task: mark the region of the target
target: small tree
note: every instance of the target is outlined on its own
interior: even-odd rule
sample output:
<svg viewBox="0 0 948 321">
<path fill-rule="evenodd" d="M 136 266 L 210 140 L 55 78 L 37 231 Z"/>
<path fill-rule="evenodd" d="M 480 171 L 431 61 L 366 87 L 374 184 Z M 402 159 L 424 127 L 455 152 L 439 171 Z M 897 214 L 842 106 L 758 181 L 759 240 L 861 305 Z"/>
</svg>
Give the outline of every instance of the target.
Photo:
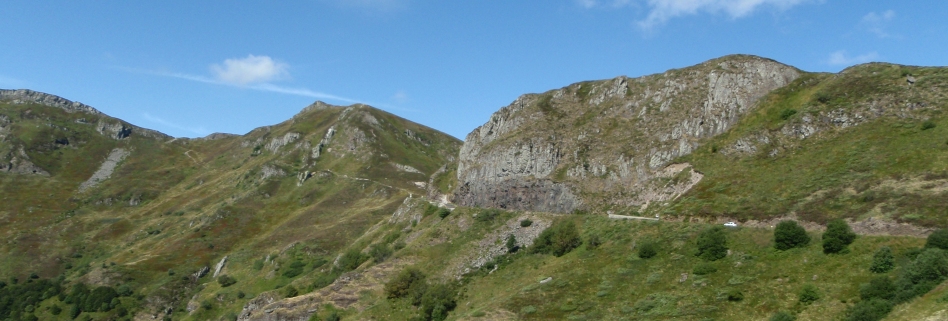
<svg viewBox="0 0 948 321">
<path fill-rule="evenodd" d="M 716 226 L 703 230 L 699 235 L 697 239 L 698 252 L 695 255 L 707 261 L 714 261 L 726 257 L 728 248 L 727 244 L 727 240 L 724 228 L 720 226 Z"/>
<path fill-rule="evenodd" d="M 948 229 L 938 229 L 928 236 L 925 248 L 938 248 L 944 250 L 948 250 Z"/>
<path fill-rule="evenodd" d="M 827 229 L 822 238 L 822 244 L 824 253 L 829 254 L 842 252 L 846 250 L 848 245 L 855 241 L 856 235 L 845 221 L 841 219 L 831 220 L 827 225 Z"/>
<path fill-rule="evenodd" d="M 872 263 L 870 267 L 870 271 L 876 273 L 885 273 L 890 271 L 894 268 L 895 264 L 895 258 L 890 247 L 884 246 L 874 254 Z"/>
<path fill-rule="evenodd" d="M 798 247 L 805 247 L 810 242 L 810 238 L 803 227 L 799 225 L 796 221 L 789 220 L 778 223 L 774 232 L 775 248 L 779 250 L 786 250 Z"/>
<path fill-rule="evenodd" d="M 653 257 L 658 254 L 657 243 L 650 241 L 646 241 L 639 246 L 638 251 L 638 256 L 643 259 L 648 259 Z"/>
</svg>

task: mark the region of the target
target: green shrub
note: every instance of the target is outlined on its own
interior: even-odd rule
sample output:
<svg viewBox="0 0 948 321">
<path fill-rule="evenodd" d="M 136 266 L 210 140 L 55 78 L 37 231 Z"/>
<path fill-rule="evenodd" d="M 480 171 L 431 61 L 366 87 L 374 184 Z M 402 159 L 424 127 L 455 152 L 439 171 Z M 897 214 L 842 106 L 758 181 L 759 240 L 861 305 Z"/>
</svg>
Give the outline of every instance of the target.
<svg viewBox="0 0 948 321">
<path fill-rule="evenodd" d="M 848 245 L 855 241 L 856 235 L 845 221 L 841 219 L 831 220 L 827 225 L 827 229 L 822 238 L 822 244 L 824 253 L 829 254 L 842 252 L 846 250 Z"/>
<path fill-rule="evenodd" d="M 872 299 L 858 302 L 857 304 L 853 306 L 847 311 L 845 320 L 850 321 L 878 321 L 885 317 L 892 309 L 893 305 L 890 301 L 879 299 Z"/>
<path fill-rule="evenodd" d="M 778 223 L 774 231 L 775 248 L 779 250 L 786 250 L 798 247 L 805 247 L 810 242 L 810 238 L 803 227 L 799 225 L 796 221 L 789 220 Z"/>
<path fill-rule="evenodd" d="M 401 298 L 409 295 L 411 287 L 417 283 L 425 283 L 425 274 L 416 268 L 410 267 L 403 270 L 386 284 L 384 286 L 384 290 L 386 297 L 392 299 Z"/>
<path fill-rule="evenodd" d="M 778 311 L 768 320 L 773 321 L 795 321 L 796 317 L 792 314 L 788 312 L 784 311 Z"/>
<path fill-rule="evenodd" d="M 533 246 L 532 251 L 534 253 L 552 254 L 558 257 L 568 253 L 582 244 L 577 227 L 574 222 L 567 220 L 561 220 L 556 222 L 550 227 L 543 231 L 537 238 Z"/>
<path fill-rule="evenodd" d="M 421 310 L 426 319 L 434 321 L 441 321 L 446 319 L 449 312 L 453 310 L 456 306 L 456 290 L 451 286 L 443 284 L 434 284 L 427 289 L 422 298 L 421 303 Z"/>
<path fill-rule="evenodd" d="M 872 279 L 869 283 L 860 286 L 860 298 L 863 300 L 878 299 L 889 300 L 893 300 L 897 292 L 897 288 L 890 278 L 883 276 Z"/>
<path fill-rule="evenodd" d="M 58 305 L 52 305 L 50 308 L 50 313 L 53 315 L 60 315 L 62 311 L 62 308 Z"/>
<path fill-rule="evenodd" d="M 205 310 L 209 310 L 213 309 L 213 302 L 209 300 L 205 300 L 201 302 L 201 308 L 203 308 Z"/>
<path fill-rule="evenodd" d="M 508 253 L 514 253 L 518 251 L 520 247 L 516 245 L 516 239 L 514 235 L 510 234 L 506 240 L 505 245 L 508 251 Z"/>
<path fill-rule="evenodd" d="M 282 293 L 285 298 L 290 298 L 295 297 L 299 295 L 299 292 L 297 288 L 292 285 L 288 285 L 283 288 Z"/>
<path fill-rule="evenodd" d="M 882 246 L 873 256 L 873 260 L 870 267 L 870 271 L 876 273 L 885 273 L 890 271 L 894 268 L 895 264 L 895 258 L 893 254 L 891 249 L 887 246 Z"/>
<path fill-rule="evenodd" d="M 337 266 L 342 272 L 346 272 L 354 270 L 359 267 L 362 263 L 368 259 L 368 257 L 360 251 L 356 249 L 350 249 L 341 256 L 337 262 Z"/>
<path fill-rule="evenodd" d="M 218 284 L 219 283 L 221 287 L 228 287 L 238 282 L 237 281 L 237 280 L 225 274 L 221 274 L 217 279 Z"/>
<path fill-rule="evenodd" d="M 932 129 L 936 127 L 936 124 L 932 121 L 928 120 L 930 121 L 924 121 L 921 127 L 921 130 L 925 130 Z"/>
<path fill-rule="evenodd" d="M 638 249 L 638 256 L 643 259 L 648 259 L 653 257 L 658 254 L 658 246 L 655 242 L 651 241 L 646 241 L 641 244 Z"/>
<path fill-rule="evenodd" d="M 693 270 L 693 274 L 698 275 L 705 275 L 717 272 L 717 268 L 713 265 L 708 263 L 701 263 L 697 265 L 696 265 Z"/>
<path fill-rule="evenodd" d="M 528 219 L 525 219 L 520 221 L 520 226 L 523 227 L 528 227 L 532 225 L 533 223 L 534 222 Z"/>
<path fill-rule="evenodd" d="M 817 288 L 817 287 L 811 284 L 805 284 L 801 290 L 798 294 L 798 298 L 800 303 L 808 304 L 817 301 L 822 297 Z"/>
<path fill-rule="evenodd" d="M 306 264 L 300 261 L 293 261 L 287 266 L 283 269 L 282 276 L 289 278 L 293 278 L 303 273 L 303 270 Z"/>
<path fill-rule="evenodd" d="M 697 238 L 697 243 L 698 251 L 695 255 L 707 261 L 714 261 L 726 257 L 728 248 L 727 243 L 726 233 L 723 227 L 719 226 L 712 227 L 702 231 Z"/>
<path fill-rule="evenodd" d="M 430 215 L 434 214 L 438 211 L 439 207 L 429 203 L 425 203 L 425 209 L 423 213 L 423 217 L 426 217 Z"/>
<path fill-rule="evenodd" d="M 927 239 L 925 246 L 925 248 L 938 248 L 944 250 L 948 250 L 948 229 L 939 229 L 930 234 Z"/>
<path fill-rule="evenodd" d="M 382 244 L 373 244 L 369 250 L 369 254 L 377 264 L 382 262 L 392 255 L 394 251 L 388 245 Z"/>
<path fill-rule="evenodd" d="M 264 266 L 264 261 L 261 259 L 257 259 L 259 260 L 255 260 L 253 264 L 253 269 L 257 271 L 260 271 Z"/>
<path fill-rule="evenodd" d="M 440 208 L 437 212 L 438 217 L 442 219 L 446 218 L 451 212 L 449 209 L 445 208 Z"/>
<path fill-rule="evenodd" d="M 242 291 L 238 291 L 237 296 L 238 299 L 242 299 L 246 297 L 246 293 Z"/>
</svg>

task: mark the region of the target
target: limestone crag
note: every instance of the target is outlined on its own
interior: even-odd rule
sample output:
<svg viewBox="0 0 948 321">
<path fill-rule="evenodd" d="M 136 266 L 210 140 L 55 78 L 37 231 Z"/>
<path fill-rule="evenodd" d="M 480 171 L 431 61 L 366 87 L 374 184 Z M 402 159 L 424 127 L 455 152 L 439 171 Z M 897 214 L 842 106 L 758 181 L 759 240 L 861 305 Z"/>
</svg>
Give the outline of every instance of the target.
<svg viewBox="0 0 948 321">
<path fill-rule="evenodd" d="M 726 132 L 755 107 L 758 100 L 773 90 L 788 84 L 801 75 L 800 70 L 763 58 L 739 55 L 720 58 L 691 67 L 633 79 L 621 76 L 610 80 L 579 83 L 545 93 L 524 95 L 492 115 L 489 121 L 468 135 L 460 151 L 457 177 L 459 186 L 455 190 L 455 201 L 461 205 L 558 212 L 563 213 L 577 209 L 611 205 L 638 206 L 680 195 L 681 190 L 665 191 L 667 185 L 658 181 L 670 179 L 659 175 L 672 160 L 691 153 L 698 148 L 703 140 Z"/>
</svg>

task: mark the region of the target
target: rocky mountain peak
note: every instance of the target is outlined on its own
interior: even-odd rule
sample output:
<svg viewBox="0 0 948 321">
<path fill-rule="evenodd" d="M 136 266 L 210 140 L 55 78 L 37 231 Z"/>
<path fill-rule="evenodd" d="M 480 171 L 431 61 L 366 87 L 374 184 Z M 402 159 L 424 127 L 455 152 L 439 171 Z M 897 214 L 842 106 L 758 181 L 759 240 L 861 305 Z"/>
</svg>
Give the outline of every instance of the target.
<svg viewBox="0 0 948 321">
<path fill-rule="evenodd" d="M 748 55 L 733 55 L 715 59 L 690 67 L 637 78 L 618 77 L 606 80 L 581 82 L 544 93 L 523 95 L 491 116 L 490 120 L 470 133 L 461 149 L 457 174 L 460 187 L 455 192 L 456 201 L 463 205 L 560 212 L 568 212 L 581 208 L 590 200 L 579 195 L 597 195 L 609 203 L 626 206 L 643 206 L 654 201 L 662 201 L 680 194 L 681 188 L 653 187 L 672 159 L 689 154 L 701 145 L 701 140 L 724 133 L 755 107 L 757 100 L 773 90 L 788 84 L 801 75 L 799 70 L 772 60 Z"/>
</svg>

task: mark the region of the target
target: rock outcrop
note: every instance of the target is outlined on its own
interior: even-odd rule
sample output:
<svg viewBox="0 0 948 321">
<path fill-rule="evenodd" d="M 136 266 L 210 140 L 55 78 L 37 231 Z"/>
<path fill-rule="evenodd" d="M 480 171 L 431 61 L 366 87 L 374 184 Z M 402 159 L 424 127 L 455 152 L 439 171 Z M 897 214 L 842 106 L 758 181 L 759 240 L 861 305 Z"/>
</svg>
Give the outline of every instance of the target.
<svg viewBox="0 0 948 321">
<path fill-rule="evenodd" d="M 768 59 L 742 55 L 719 58 L 691 67 L 633 79 L 621 77 L 609 80 L 579 83 L 542 94 L 524 95 L 492 115 L 489 121 L 468 134 L 460 152 L 457 176 L 459 186 L 455 190 L 455 201 L 461 205 L 566 213 L 578 209 L 612 205 L 640 206 L 680 195 L 680 190 L 668 191 L 664 181 L 673 179 L 663 174 L 672 160 L 691 153 L 698 148 L 703 140 L 726 132 L 753 109 L 758 100 L 773 90 L 788 84 L 801 75 L 799 70 Z"/>
<path fill-rule="evenodd" d="M 117 148 L 112 150 L 105 160 L 100 166 L 98 170 L 87 180 L 79 185 L 79 192 L 85 191 L 96 186 L 103 181 L 110 178 L 115 169 L 124 158 L 128 156 L 129 152 L 121 148 Z"/>
</svg>

